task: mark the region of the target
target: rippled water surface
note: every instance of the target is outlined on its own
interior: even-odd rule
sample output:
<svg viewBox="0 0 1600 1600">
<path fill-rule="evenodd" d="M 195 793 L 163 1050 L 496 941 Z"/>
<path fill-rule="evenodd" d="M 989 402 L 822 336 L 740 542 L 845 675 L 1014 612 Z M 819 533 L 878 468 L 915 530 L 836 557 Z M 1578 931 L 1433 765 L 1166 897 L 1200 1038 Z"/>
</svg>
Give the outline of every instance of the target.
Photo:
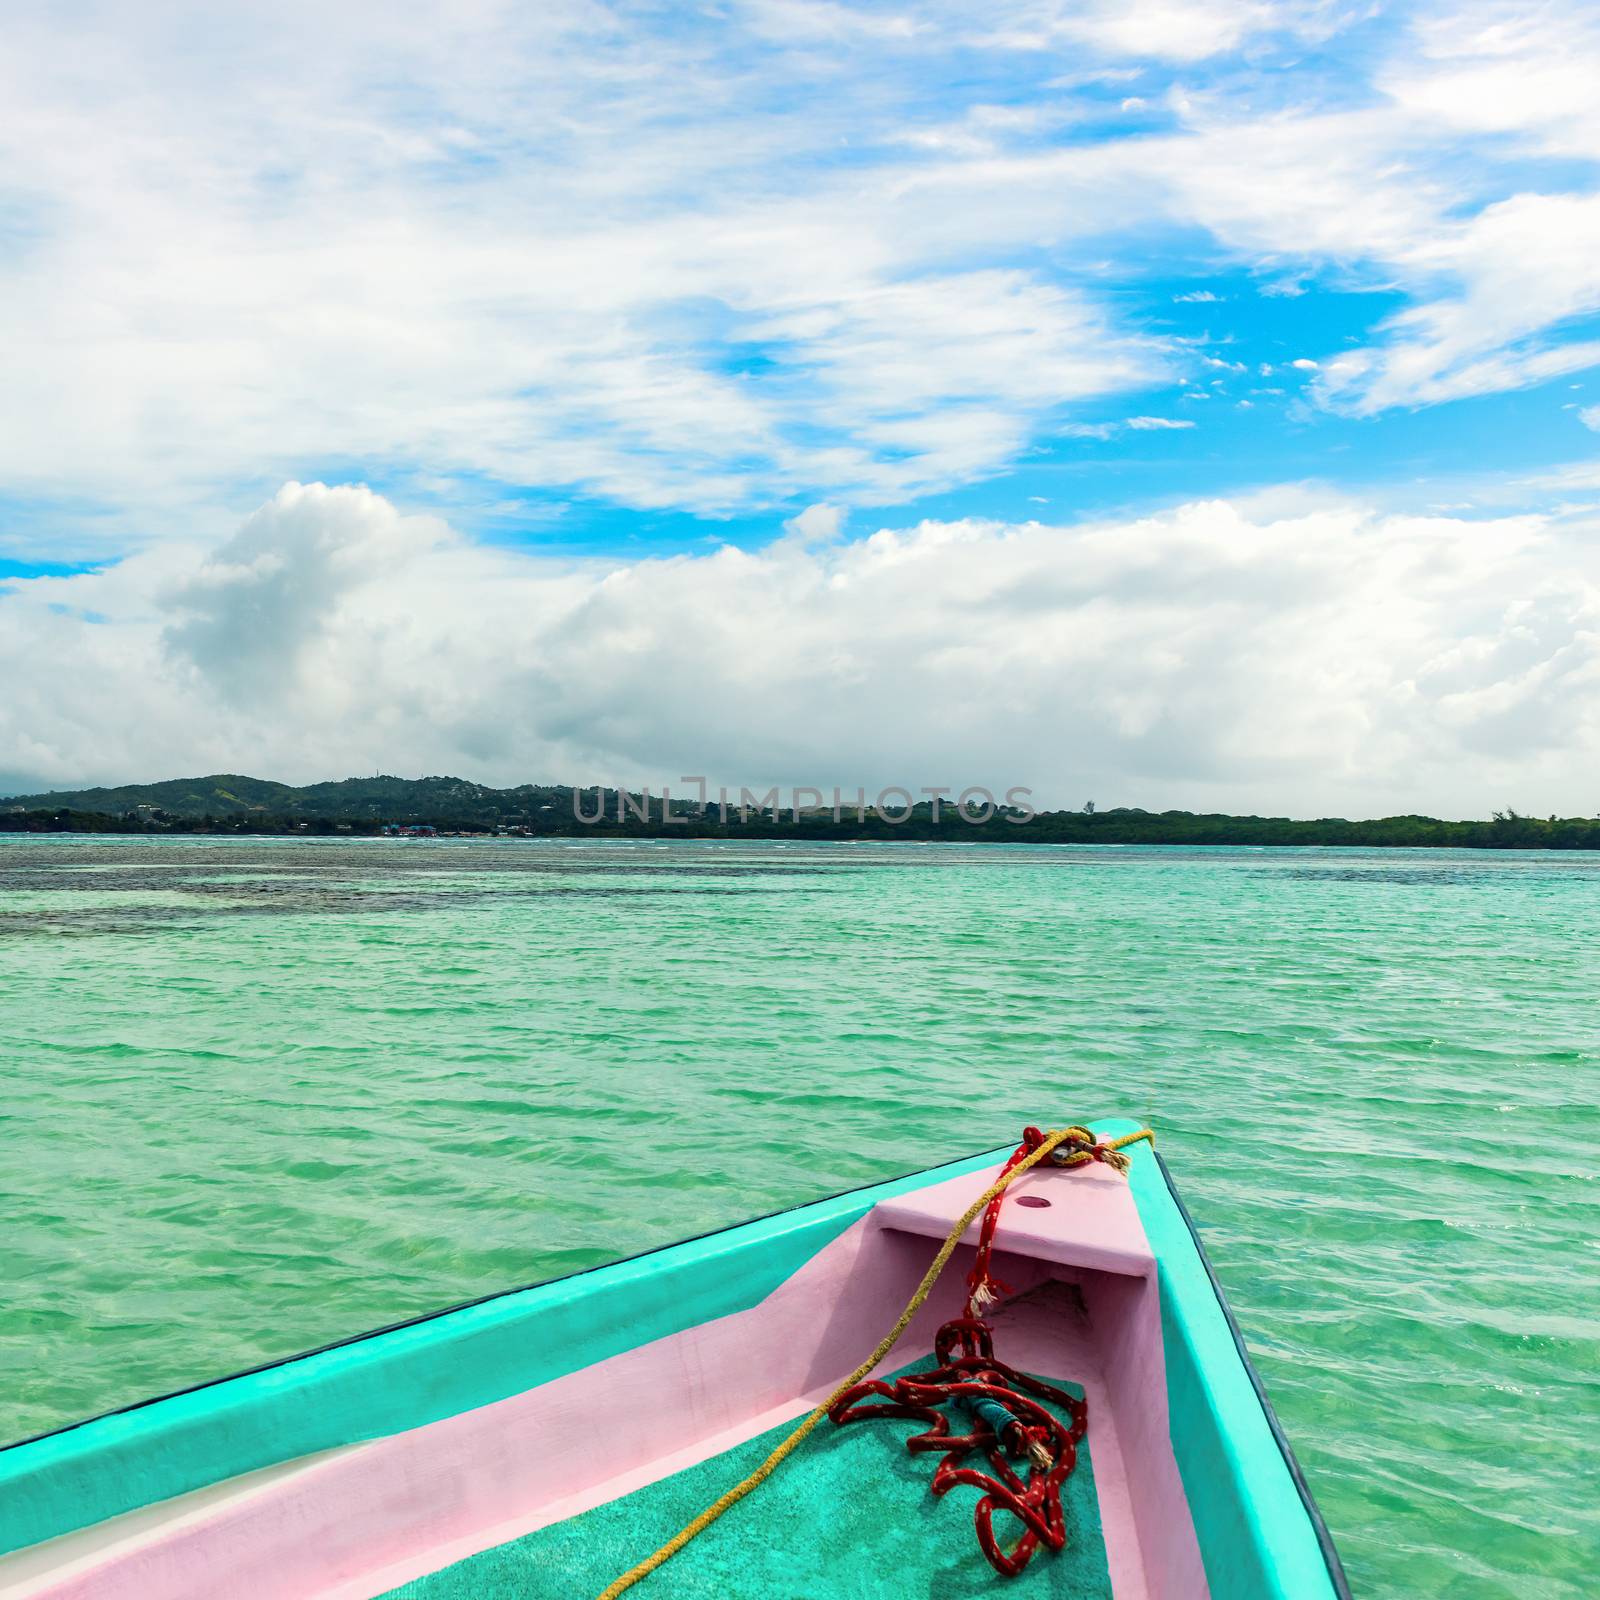
<svg viewBox="0 0 1600 1600">
<path fill-rule="evenodd" d="M 1154 1124 L 1362 1595 L 1580 1599 L 1595 1594 L 1600 1347 L 1596 1339 L 1600 859 L 1561 855 L 845 845 L 91 839 L 0 839 L 1 1434 L 17 1435 L 490 1290 L 572 1269 L 1015 1138 L 1021 1125 L 1123 1112 Z"/>
</svg>

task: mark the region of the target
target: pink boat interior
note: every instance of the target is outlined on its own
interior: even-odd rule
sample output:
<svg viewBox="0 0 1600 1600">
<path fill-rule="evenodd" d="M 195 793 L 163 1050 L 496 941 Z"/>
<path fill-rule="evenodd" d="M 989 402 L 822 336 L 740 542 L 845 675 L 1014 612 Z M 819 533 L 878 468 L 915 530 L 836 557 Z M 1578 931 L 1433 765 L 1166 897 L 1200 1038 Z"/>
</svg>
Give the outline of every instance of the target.
<svg viewBox="0 0 1600 1600">
<path fill-rule="evenodd" d="M 881 1201 L 752 1307 L 631 1348 L 520 1394 L 381 1439 L 337 1448 L 156 1504 L 0 1560 L 0 1596 L 58 1600 L 214 1600 L 221 1594 L 276 1600 L 368 1600 L 395 1590 L 425 1596 L 427 1576 L 686 1471 L 807 1412 L 848 1375 L 894 1322 L 953 1223 L 999 1170 L 989 1167 Z M 1201 1600 L 1210 1591 L 1170 1440 L 1155 1262 L 1126 1180 L 1100 1165 L 1084 1170 L 1035 1169 L 1011 1187 L 996 1236 L 995 1273 L 1010 1292 L 992 1314 L 997 1356 L 1019 1370 L 1080 1385 L 1089 1405 L 1087 1442 L 1110 1589 L 1116 1600 Z M 930 1352 L 937 1327 L 961 1312 L 976 1223 L 888 1363 L 894 1369 Z M 970 1514 L 950 1506 L 948 1539 L 973 1544 Z M 655 1592 L 680 1592 L 664 1574 Z"/>
</svg>

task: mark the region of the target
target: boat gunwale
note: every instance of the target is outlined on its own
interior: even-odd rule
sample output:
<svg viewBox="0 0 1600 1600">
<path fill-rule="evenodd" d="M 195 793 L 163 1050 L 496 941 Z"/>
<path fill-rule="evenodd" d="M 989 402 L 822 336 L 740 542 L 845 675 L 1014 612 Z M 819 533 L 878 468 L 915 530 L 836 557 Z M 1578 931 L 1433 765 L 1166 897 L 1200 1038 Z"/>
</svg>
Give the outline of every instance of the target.
<svg viewBox="0 0 1600 1600">
<path fill-rule="evenodd" d="M 1185 1204 L 1169 1168 L 1159 1151 L 1151 1150 L 1168 1192 L 1188 1232 L 1192 1245 L 1210 1283 L 1241 1362 L 1313 1530 L 1337 1600 L 1354 1600 L 1339 1552 L 1306 1477 L 1251 1356 L 1242 1331 L 1212 1263 L 1192 1214 Z"/>
</svg>

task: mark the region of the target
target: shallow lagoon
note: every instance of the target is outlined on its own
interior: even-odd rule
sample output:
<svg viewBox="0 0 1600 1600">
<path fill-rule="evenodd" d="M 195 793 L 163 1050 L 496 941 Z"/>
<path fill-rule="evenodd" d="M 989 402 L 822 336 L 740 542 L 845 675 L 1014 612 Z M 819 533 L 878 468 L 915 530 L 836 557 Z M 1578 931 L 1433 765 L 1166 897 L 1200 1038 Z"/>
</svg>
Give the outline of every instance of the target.
<svg viewBox="0 0 1600 1600">
<path fill-rule="evenodd" d="M 1155 1125 L 1361 1594 L 1578 1599 L 1600 1564 L 1600 1518 L 1593 1505 L 1600 1350 L 1593 1316 L 1600 1156 L 1600 859 L 1576 855 L 849 845 L 32 837 L 0 840 L 0 1070 L 4 1075 L 7 1304 L 0 1311 L 0 1434 L 11 1437 L 493 1289 L 565 1271 L 1014 1138 L 1021 1124 L 1123 1112 Z"/>
</svg>

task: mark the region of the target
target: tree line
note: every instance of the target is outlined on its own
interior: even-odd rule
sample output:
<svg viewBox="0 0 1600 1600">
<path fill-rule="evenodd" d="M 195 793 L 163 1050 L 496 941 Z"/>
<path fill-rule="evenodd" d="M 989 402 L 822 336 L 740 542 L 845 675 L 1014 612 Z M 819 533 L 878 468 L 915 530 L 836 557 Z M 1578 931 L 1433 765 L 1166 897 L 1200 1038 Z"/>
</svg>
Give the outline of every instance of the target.
<svg viewBox="0 0 1600 1600">
<path fill-rule="evenodd" d="M 1509 808 L 1483 820 L 1449 820 L 1413 815 L 1367 820 L 1285 818 L 1123 808 L 1041 812 L 1023 823 L 999 815 L 984 823 L 966 822 L 945 809 L 936 822 L 925 802 L 888 819 L 869 812 L 863 821 L 850 812 L 837 822 L 827 811 L 740 816 L 736 809 L 685 812 L 668 824 L 631 817 L 584 823 L 568 810 L 545 806 L 523 812 L 506 806 L 487 818 L 478 805 L 426 813 L 410 809 L 388 817 L 288 814 L 185 815 L 148 807 L 118 815 L 70 807 L 37 807 L 0 813 L 0 832 L 42 833 L 375 836 L 394 824 L 426 824 L 445 834 L 514 836 L 933 841 L 956 843 L 1207 846 L 1356 846 L 1373 848 L 1600 849 L 1600 818 L 1531 817 Z"/>
</svg>

